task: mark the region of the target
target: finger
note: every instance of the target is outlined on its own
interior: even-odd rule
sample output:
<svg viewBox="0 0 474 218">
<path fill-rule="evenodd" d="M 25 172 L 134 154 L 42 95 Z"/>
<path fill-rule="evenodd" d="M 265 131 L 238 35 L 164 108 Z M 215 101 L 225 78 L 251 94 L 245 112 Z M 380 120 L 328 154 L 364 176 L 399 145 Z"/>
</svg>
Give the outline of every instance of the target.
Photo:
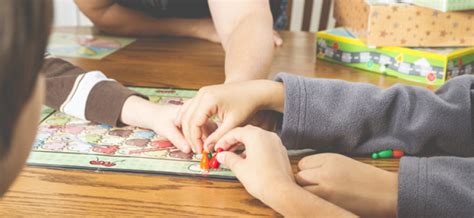
<svg viewBox="0 0 474 218">
<path fill-rule="evenodd" d="M 275 30 L 273 33 L 273 37 L 274 43 L 277 47 L 281 46 L 283 44 L 283 40 L 279 34 L 279 32 L 278 34 Z"/>
<path fill-rule="evenodd" d="M 181 128 L 182 126 L 182 119 L 184 115 L 187 111 L 192 100 L 193 99 L 190 99 L 186 101 L 185 102 L 179 109 L 177 116 L 174 121 L 174 123 L 177 127 Z"/>
<path fill-rule="evenodd" d="M 172 127 L 171 127 L 168 133 L 169 134 L 164 135 L 172 144 L 180 150 L 185 153 L 190 153 L 191 151 L 191 149 L 189 145 L 182 134 L 179 130 L 179 129 L 174 126 Z"/>
<path fill-rule="evenodd" d="M 187 140 L 191 147 L 194 153 L 200 153 L 202 149 L 201 150 L 200 143 L 201 142 L 200 138 L 193 138 L 193 137 L 191 133 L 191 123 L 195 112 L 200 100 L 200 96 L 198 96 L 193 99 L 188 108 L 186 114 L 184 114 L 182 124 L 182 131 L 185 138 Z"/>
<path fill-rule="evenodd" d="M 202 139 L 204 134 L 203 130 L 205 126 L 211 117 L 217 112 L 217 108 L 215 104 L 210 103 L 212 102 L 205 101 L 207 102 L 200 101 L 200 103 L 196 104 L 193 118 L 190 123 L 189 125 L 191 138 L 192 138 L 193 143 L 199 145 L 200 149 L 203 145 Z M 208 146 L 205 146 L 205 150 L 208 151 Z"/>
<path fill-rule="evenodd" d="M 226 152 L 221 152 L 217 154 L 217 157 L 216 157 L 219 163 L 223 164 L 233 171 L 235 175 L 239 178 L 244 172 L 245 169 L 238 163 L 243 160 L 240 156 L 232 152 L 230 152 L 224 151 Z"/>
<path fill-rule="evenodd" d="M 324 192 L 324 189 L 319 185 L 310 185 L 308 186 L 303 186 L 304 189 L 310 192 L 323 198 L 324 199 L 326 199 L 326 192 Z"/>
<path fill-rule="evenodd" d="M 208 120 L 205 125 L 204 124 L 202 130 L 203 134 L 204 137 L 203 138 L 207 139 L 209 136 L 210 135 L 218 128 L 218 126 L 215 122 Z"/>
<path fill-rule="evenodd" d="M 299 169 L 302 170 L 314 168 L 318 168 L 322 166 L 326 162 L 327 158 L 335 154 L 329 153 L 322 153 L 320 154 L 316 154 L 304 157 L 304 158 L 299 161 L 298 166 Z"/>
<path fill-rule="evenodd" d="M 298 172 L 295 176 L 296 181 L 300 186 L 317 185 L 319 184 L 320 178 L 320 170 L 317 168 L 312 168 L 314 169 L 305 170 Z"/>
<path fill-rule="evenodd" d="M 234 119 L 228 118 L 210 135 L 209 136 L 204 143 L 204 146 L 208 148 L 213 145 L 216 144 L 219 139 L 220 139 L 227 133 L 231 130 L 240 125 L 232 120 Z"/>
<path fill-rule="evenodd" d="M 244 160 L 247 156 L 246 153 L 245 149 L 240 155 Z"/>
<path fill-rule="evenodd" d="M 221 148 L 226 151 L 230 149 L 233 146 L 237 144 L 241 143 L 240 137 L 241 133 L 240 134 L 242 128 L 235 128 L 228 132 L 216 142 L 215 146 L 216 150 L 217 148 Z M 208 141 L 211 136 L 212 138 L 212 134 L 208 139 Z"/>
</svg>

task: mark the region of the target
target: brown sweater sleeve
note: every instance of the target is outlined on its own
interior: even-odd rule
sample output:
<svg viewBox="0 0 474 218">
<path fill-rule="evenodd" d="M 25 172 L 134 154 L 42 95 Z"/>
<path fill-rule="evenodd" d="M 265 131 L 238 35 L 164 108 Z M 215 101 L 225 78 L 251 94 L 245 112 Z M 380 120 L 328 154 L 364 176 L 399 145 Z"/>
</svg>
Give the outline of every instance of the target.
<svg viewBox="0 0 474 218">
<path fill-rule="evenodd" d="M 98 71 L 94 71 L 88 72 L 61 59 L 52 57 L 46 57 L 43 67 L 41 71 L 46 77 L 46 105 L 62 112 L 81 118 L 95 122 L 104 123 L 115 126 L 123 124 L 120 121 L 121 113 L 124 102 L 130 95 L 136 95 L 145 98 L 146 97 L 127 88 L 115 81 L 107 78 L 105 75 Z"/>
</svg>

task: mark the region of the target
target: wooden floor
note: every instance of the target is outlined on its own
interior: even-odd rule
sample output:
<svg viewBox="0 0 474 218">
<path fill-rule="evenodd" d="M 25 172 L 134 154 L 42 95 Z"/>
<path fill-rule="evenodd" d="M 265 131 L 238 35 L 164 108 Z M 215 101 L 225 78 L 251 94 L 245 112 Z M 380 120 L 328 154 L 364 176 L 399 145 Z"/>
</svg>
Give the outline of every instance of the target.
<svg viewBox="0 0 474 218">
<path fill-rule="evenodd" d="M 62 216 L 66 215 L 89 216 L 155 216 L 159 215 L 176 216 L 190 215 L 203 216 L 207 215 L 230 216 L 239 216 L 243 215 L 258 216 L 279 215 L 249 195 L 238 181 L 229 181 L 201 178 L 195 178 L 172 176 L 135 174 L 49 169 L 26 167 L 9 191 L 0 202 L 0 217 L 9 216 Z M 100 61 L 70 58 L 66 59 L 87 70 L 99 70 L 127 85 L 155 87 L 169 87 L 195 89 L 208 85 L 224 82 L 224 54 L 220 45 L 198 40 L 183 38 L 143 38 Z M 315 60 L 315 42 L 314 35 L 310 33 L 299 33 L 281 32 L 285 44 L 277 52 L 272 69 L 272 76 L 282 71 L 313 77 L 334 78 L 350 81 L 371 83 L 381 87 L 388 87 L 396 83 L 416 84 L 319 61 Z M 368 158 L 354 158 L 390 171 L 398 171 L 398 160 L 372 160 Z M 291 157 L 293 166 L 302 156 Z M 71 30 L 76 33 L 89 30 Z M 66 29 L 60 31 L 71 31 Z"/>
</svg>

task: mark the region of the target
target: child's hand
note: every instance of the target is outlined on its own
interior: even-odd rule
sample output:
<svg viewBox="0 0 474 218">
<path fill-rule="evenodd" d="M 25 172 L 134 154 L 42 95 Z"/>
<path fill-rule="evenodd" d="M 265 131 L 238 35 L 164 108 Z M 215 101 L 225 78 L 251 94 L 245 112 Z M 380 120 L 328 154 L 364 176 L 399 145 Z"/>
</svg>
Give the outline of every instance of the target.
<svg viewBox="0 0 474 218">
<path fill-rule="evenodd" d="M 203 146 L 207 151 L 210 146 L 214 145 L 225 133 L 234 128 L 249 122 L 258 111 L 266 109 L 283 111 L 284 93 L 284 89 L 283 84 L 276 82 L 265 80 L 250 81 L 211 86 L 205 87 L 199 90 L 198 94 L 191 100 L 185 103 L 176 120 L 175 124 L 181 127 L 184 136 L 195 152 L 201 152 Z M 203 133 L 202 128 L 210 118 L 216 114 L 223 124 L 203 142 Z"/>
<path fill-rule="evenodd" d="M 280 139 L 275 133 L 265 131 L 259 128 L 252 126 L 245 126 L 247 127 L 233 129 L 224 135 L 216 144 L 216 148 L 222 148 L 226 151 L 217 154 L 217 160 L 231 169 L 250 194 L 263 202 L 285 216 L 304 217 L 311 217 L 315 216 L 328 217 L 355 217 L 347 211 L 314 195 L 298 186 L 294 181 L 294 178 L 287 152 Z M 242 145 L 246 147 L 243 154 L 240 155 L 230 152 Z"/>
<path fill-rule="evenodd" d="M 248 192 L 253 196 L 265 202 L 271 201 L 272 192 L 284 185 L 295 185 L 294 178 L 287 152 L 280 139 L 275 133 L 269 132 L 253 126 L 247 126 L 234 129 L 224 135 L 216 144 L 216 148 L 221 148 L 226 151 L 217 154 L 218 161 L 230 168 L 245 187 Z M 230 151 L 232 151 L 244 144 L 246 150 L 240 156 Z"/>
<path fill-rule="evenodd" d="M 181 132 L 175 124 L 174 126 L 174 120 L 181 106 L 173 105 L 158 105 L 141 98 L 135 96 L 131 96 L 126 101 L 123 106 L 121 119 L 123 123 L 130 125 L 154 130 L 157 134 L 166 138 L 174 145 L 182 151 L 188 154 L 191 150 L 190 146 L 187 142 Z M 212 126 L 204 125 L 203 128 L 203 137 L 207 136 L 211 132 L 213 131 Z"/>
<path fill-rule="evenodd" d="M 397 189 L 398 181 L 397 174 L 382 170 L 373 166 L 366 164 L 338 154 L 324 153 L 326 154 L 318 154 L 306 157 L 301 160 L 298 165 L 301 171 L 296 174 L 296 181 L 307 190 L 335 204 L 363 217 L 369 216 L 374 217 L 395 217 L 396 215 L 398 188 Z"/>
</svg>

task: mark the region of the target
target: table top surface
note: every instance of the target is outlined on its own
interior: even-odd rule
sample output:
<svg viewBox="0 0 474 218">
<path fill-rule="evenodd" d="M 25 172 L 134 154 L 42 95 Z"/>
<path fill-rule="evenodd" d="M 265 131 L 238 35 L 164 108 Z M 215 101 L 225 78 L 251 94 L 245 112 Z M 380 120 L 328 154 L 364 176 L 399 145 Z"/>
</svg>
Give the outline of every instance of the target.
<svg viewBox="0 0 474 218">
<path fill-rule="evenodd" d="M 278 215 L 277 213 L 248 194 L 239 182 L 204 178 L 124 173 L 100 172 L 26 167 L 0 202 L 0 215 L 93 215 L 97 216 L 110 215 L 170 215 L 174 216 L 191 215 L 203 216 L 208 215 L 230 216 L 245 215 Z M 194 89 L 207 85 L 224 82 L 224 53 L 221 45 L 200 40 L 185 38 L 140 38 L 134 43 L 99 61 L 75 58 L 64 58 L 87 70 L 101 70 L 109 76 L 127 85 L 153 87 L 168 87 Z M 315 37 L 313 33 L 297 32 L 281 32 L 285 44 L 277 49 L 271 70 L 270 78 L 279 72 L 288 72 L 310 77 L 333 78 L 356 82 L 366 82 L 385 88 L 398 83 L 423 86 L 419 84 L 315 60 Z M 355 159 L 391 171 L 397 171 L 399 164 L 397 159 L 375 160 L 357 157 Z M 291 158 L 294 169 L 302 154 Z M 70 32 L 70 28 L 55 31 Z M 82 29 L 78 32 L 90 31 Z"/>
</svg>

